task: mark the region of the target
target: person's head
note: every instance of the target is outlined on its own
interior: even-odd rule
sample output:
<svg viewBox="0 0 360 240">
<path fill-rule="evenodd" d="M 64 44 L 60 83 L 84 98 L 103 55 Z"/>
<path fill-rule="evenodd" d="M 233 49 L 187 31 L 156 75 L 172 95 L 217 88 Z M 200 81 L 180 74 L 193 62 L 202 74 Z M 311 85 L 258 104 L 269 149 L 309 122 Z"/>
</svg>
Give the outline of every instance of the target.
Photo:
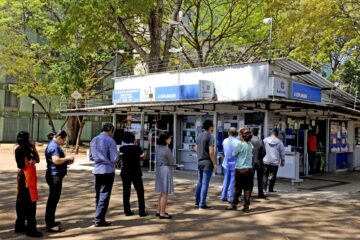
<svg viewBox="0 0 360 240">
<path fill-rule="evenodd" d="M 245 130 L 242 134 L 243 141 L 247 142 L 251 141 L 252 137 L 253 136 L 251 131 L 249 130 Z"/>
<path fill-rule="evenodd" d="M 125 133 L 124 131 L 123 142 L 127 144 L 131 144 L 135 142 L 135 136 L 132 132 L 126 131 Z"/>
<path fill-rule="evenodd" d="M 24 131 L 20 131 L 17 136 L 17 142 L 19 146 L 25 146 L 29 144 L 30 142 L 30 134 L 28 132 Z"/>
<path fill-rule="evenodd" d="M 213 126 L 214 126 L 212 121 L 210 120 L 205 120 L 203 123 L 203 129 L 206 131 L 213 131 Z"/>
<path fill-rule="evenodd" d="M 253 136 L 258 136 L 259 130 L 258 128 L 254 128 L 252 131 Z"/>
<path fill-rule="evenodd" d="M 249 131 L 249 129 L 244 127 L 245 128 L 240 128 L 239 131 L 239 136 L 240 140 L 244 140 L 243 137 L 244 132 Z"/>
<path fill-rule="evenodd" d="M 67 135 L 66 131 L 62 130 L 59 130 L 55 132 L 53 136 L 53 138 L 57 143 L 61 145 L 65 144 L 67 136 Z"/>
<path fill-rule="evenodd" d="M 160 134 L 158 141 L 157 140 L 158 145 L 166 146 L 170 144 L 172 140 L 172 135 L 168 132 L 164 132 Z"/>
<path fill-rule="evenodd" d="M 273 136 L 278 137 L 279 133 L 278 129 L 273 129 L 272 134 Z"/>
<path fill-rule="evenodd" d="M 237 131 L 236 128 L 232 127 L 230 127 L 228 131 L 228 135 L 231 136 L 236 136 L 237 135 Z"/>
<path fill-rule="evenodd" d="M 109 123 L 105 123 L 102 128 L 101 131 L 105 132 L 110 136 L 112 136 L 114 132 L 115 127 L 114 126 L 113 124 Z"/>
</svg>

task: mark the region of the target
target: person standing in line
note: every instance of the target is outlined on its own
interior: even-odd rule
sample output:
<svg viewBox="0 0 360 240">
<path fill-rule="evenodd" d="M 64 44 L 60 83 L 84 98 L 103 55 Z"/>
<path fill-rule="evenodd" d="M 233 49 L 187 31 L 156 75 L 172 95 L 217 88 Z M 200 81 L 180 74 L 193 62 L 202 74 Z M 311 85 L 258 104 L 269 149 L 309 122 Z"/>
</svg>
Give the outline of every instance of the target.
<svg viewBox="0 0 360 240">
<path fill-rule="evenodd" d="M 160 193 L 159 200 L 158 198 L 158 203 L 156 215 L 161 219 L 170 219 L 173 217 L 166 212 L 167 203 L 168 199 L 168 195 L 174 193 L 173 176 L 173 169 L 175 165 L 175 161 L 173 157 L 172 153 L 169 147 L 168 147 L 172 140 L 171 134 L 167 132 L 163 132 L 159 137 L 158 142 L 157 140 L 158 145 L 155 152 L 156 158 L 156 169 L 155 192 Z"/>
<path fill-rule="evenodd" d="M 236 137 L 237 133 L 236 128 L 233 127 L 229 128 L 228 133 L 229 137 L 223 141 L 224 156 L 224 160 L 222 164 L 222 166 L 225 170 L 223 183 L 221 195 L 221 200 L 224 201 L 232 202 L 233 200 L 234 182 L 235 181 L 234 176 L 236 160 L 236 157 L 233 156 L 232 153 L 235 148 L 239 143 L 239 141 Z"/>
<path fill-rule="evenodd" d="M 26 232 L 27 236 L 32 237 L 42 237 L 42 233 L 37 230 L 36 215 L 36 207 L 38 198 L 36 169 L 35 164 L 40 162 L 39 155 L 35 147 L 35 143 L 30 140 L 30 134 L 25 131 L 20 131 L 17 135 L 17 141 L 18 145 L 15 150 L 15 158 L 17 165 L 18 169 L 17 182 L 17 188 L 18 190 L 16 204 L 16 210 L 17 218 L 15 224 L 15 233 L 19 233 Z M 25 221 L 27 221 L 27 226 L 25 225 Z"/>
<path fill-rule="evenodd" d="M 278 137 L 278 132 L 277 130 L 273 130 L 272 135 L 264 139 L 264 142 L 266 153 L 265 157 L 263 159 L 264 165 L 263 188 L 266 193 L 267 189 L 268 185 L 269 185 L 268 191 L 271 192 L 275 192 L 274 188 L 276 179 L 276 177 L 279 165 L 283 167 L 285 163 L 285 151 L 284 146 L 282 142 Z"/>
<path fill-rule="evenodd" d="M 254 180 L 255 172 L 256 170 L 257 174 L 258 192 L 258 198 L 266 198 L 266 196 L 263 191 L 263 187 L 262 184 L 263 178 L 264 166 L 263 159 L 266 154 L 265 147 L 263 142 L 258 136 L 258 132 L 259 134 L 258 128 L 254 128 L 252 132 L 253 136 L 251 140 L 251 144 L 253 145 L 253 179 L 252 184 Z M 253 190 L 253 184 L 251 189 L 251 193 Z"/>
<path fill-rule="evenodd" d="M 245 127 L 239 129 L 239 133 L 237 139 L 241 141 L 241 142 L 245 141 L 243 139 L 243 134 L 245 131 L 249 131 L 249 129 Z"/>
<path fill-rule="evenodd" d="M 131 216 L 135 214 L 131 210 L 130 202 L 131 188 L 131 183 L 133 184 L 135 189 L 137 193 L 138 200 L 139 216 L 144 217 L 148 216 L 145 206 L 144 189 L 142 178 L 142 172 L 140 164 L 140 160 L 143 160 L 144 154 L 142 150 L 139 146 L 134 144 L 135 140 L 135 135 L 131 132 L 124 132 L 123 140 L 124 144 L 120 147 L 121 165 L 121 176 L 123 184 L 123 202 L 124 212 L 126 216 Z"/>
<path fill-rule="evenodd" d="M 112 137 L 114 132 L 114 125 L 110 123 L 105 123 L 101 130 L 102 132 L 98 136 L 94 137 L 90 143 L 90 153 L 89 157 L 91 161 L 94 161 L 94 166 L 93 170 L 96 198 L 95 207 L 96 205 L 95 220 L 95 227 L 106 227 L 111 225 L 111 222 L 106 221 L 105 216 L 108 208 L 112 190 L 115 174 L 115 166 L 116 160 L 118 155 L 115 141 Z"/>
<path fill-rule="evenodd" d="M 60 226 L 62 222 L 55 222 L 55 215 L 56 209 L 61 195 L 63 178 L 67 173 L 67 166 L 74 162 L 74 156 L 65 156 L 65 154 L 61 147 L 66 142 L 67 134 L 64 130 L 59 130 L 53 134 L 53 138 L 50 142 L 46 148 L 45 153 L 45 157 L 47 162 L 46 181 L 49 187 L 49 195 L 46 207 L 45 218 L 46 226 L 48 232 L 62 232 L 63 230 Z"/>
<path fill-rule="evenodd" d="M 308 158 L 309 170 L 308 168 L 309 174 L 314 174 L 319 169 L 316 169 L 315 164 L 316 155 L 317 149 L 317 138 L 315 133 L 314 130 L 310 130 L 309 132 L 308 139 L 308 149 L 307 147 L 308 153 Z"/>
<path fill-rule="evenodd" d="M 215 152 L 214 143 L 215 141 L 212 133 L 214 129 L 213 122 L 209 120 L 205 120 L 203 124 L 204 131 L 197 136 L 195 148 L 198 156 L 198 180 L 196 189 L 195 200 L 195 206 L 201 209 L 207 209 L 212 208 L 206 204 L 206 201 L 210 180 L 213 172 L 216 172 L 216 167 Z"/>
<path fill-rule="evenodd" d="M 242 133 L 243 140 L 234 150 L 232 154 L 237 157 L 235 169 L 235 184 L 234 195 L 233 200 L 230 206 L 226 207 L 226 210 L 236 210 L 239 202 L 239 197 L 244 189 L 244 205 L 242 210 L 245 212 L 249 212 L 250 200 L 251 194 L 251 190 L 253 178 L 252 157 L 253 147 L 250 142 L 252 137 L 251 131 L 247 130 Z"/>
</svg>

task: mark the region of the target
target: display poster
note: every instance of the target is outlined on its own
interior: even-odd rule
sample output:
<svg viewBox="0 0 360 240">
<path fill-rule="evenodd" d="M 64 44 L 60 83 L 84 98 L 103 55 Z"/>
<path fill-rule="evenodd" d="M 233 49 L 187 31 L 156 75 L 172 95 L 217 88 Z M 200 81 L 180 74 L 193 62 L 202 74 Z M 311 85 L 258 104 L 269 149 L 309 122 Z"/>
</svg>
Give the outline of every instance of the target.
<svg viewBox="0 0 360 240">
<path fill-rule="evenodd" d="M 329 133 L 330 141 L 330 151 L 333 152 L 345 152 L 349 150 L 349 146 L 347 136 L 348 136 L 347 131 L 347 122 L 345 121 L 331 121 L 330 124 L 330 135 Z"/>
</svg>

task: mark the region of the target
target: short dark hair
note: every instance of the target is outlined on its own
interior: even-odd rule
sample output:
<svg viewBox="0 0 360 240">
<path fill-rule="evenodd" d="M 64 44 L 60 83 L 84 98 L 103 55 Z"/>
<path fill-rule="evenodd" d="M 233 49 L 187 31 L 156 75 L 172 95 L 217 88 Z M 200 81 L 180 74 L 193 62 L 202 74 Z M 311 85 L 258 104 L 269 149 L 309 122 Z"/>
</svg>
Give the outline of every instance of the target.
<svg viewBox="0 0 360 240">
<path fill-rule="evenodd" d="M 276 136 L 276 138 L 279 134 L 279 130 L 277 129 L 273 129 L 272 134 Z"/>
<path fill-rule="evenodd" d="M 55 132 L 54 135 L 55 137 L 59 136 L 63 139 L 65 139 L 67 136 L 67 134 L 65 130 L 59 130 Z"/>
<path fill-rule="evenodd" d="M 19 145 L 20 146 L 24 146 L 28 144 L 29 144 L 30 138 L 30 134 L 28 132 L 24 131 L 20 131 L 17 135 L 17 142 Z"/>
<path fill-rule="evenodd" d="M 135 139 L 135 135 L 131 132 L 128 131 L 124 132 L 123 138 L 123 142 L 128 144 L 133 143 L 134 143 Z"/>
<path fill-rule="evenodd" d="M 158 145 L 166 146 L 166 140 L 173 135 L 169 134 L 171 133 L 164 131 L 166 132 L 161 133 L 157 142 Z"/>
<path fill-rule="evenodd" d="M 113 124 L 111 123 L 105 123 L 102 128 L 101 131 L 103 131 L 107 132 L 112 131 L 113 132 L 115 128 Z"/>
<path fill-rule="evenodd" d="M 211 127 L 213 127 L 214 126 L 212 121 L 210 120 L 205 120 L 203 123 L 203 130 L 204 128 L 207 132 L 210 128 Z"/>
<path fill-rule="evenodd" d="M 252 132 L 254 136 L 258 136 L 259 130 L 258 128 L 254 128 L 252 131 Z"/>
</svg>

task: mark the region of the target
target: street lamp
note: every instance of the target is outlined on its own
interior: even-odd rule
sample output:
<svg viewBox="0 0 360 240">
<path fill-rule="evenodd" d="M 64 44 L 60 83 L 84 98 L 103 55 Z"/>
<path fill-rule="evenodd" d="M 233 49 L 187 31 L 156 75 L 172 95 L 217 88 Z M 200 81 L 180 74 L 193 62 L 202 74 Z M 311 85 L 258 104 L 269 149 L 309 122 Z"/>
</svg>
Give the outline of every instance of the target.
<svg viewBox="0 0 360 240">
<path fill-rule="evenodd" d="M 32 100 L 31 105 L 32 103 L 32 113 L 31 128 L 31 138 L 34 139 L 33 132 L 34 124 L 34 120 L 35 114 L 34 110 L 36 102 L 35 100 Z"/>
<path fill-rule="evenodd" d="M 269 43 L 269 60 L 271 60 L 272 56 L 272 50 L 271 52 L 272 44 L 271 46 L 272 42 L 272 32 L 273 22 L 273 18 L 271 17 L 269 18 L 262 19 L 264 20 L 262 22 L 265 24 L 270 24 L 270 28 Z"/>
</svg>

